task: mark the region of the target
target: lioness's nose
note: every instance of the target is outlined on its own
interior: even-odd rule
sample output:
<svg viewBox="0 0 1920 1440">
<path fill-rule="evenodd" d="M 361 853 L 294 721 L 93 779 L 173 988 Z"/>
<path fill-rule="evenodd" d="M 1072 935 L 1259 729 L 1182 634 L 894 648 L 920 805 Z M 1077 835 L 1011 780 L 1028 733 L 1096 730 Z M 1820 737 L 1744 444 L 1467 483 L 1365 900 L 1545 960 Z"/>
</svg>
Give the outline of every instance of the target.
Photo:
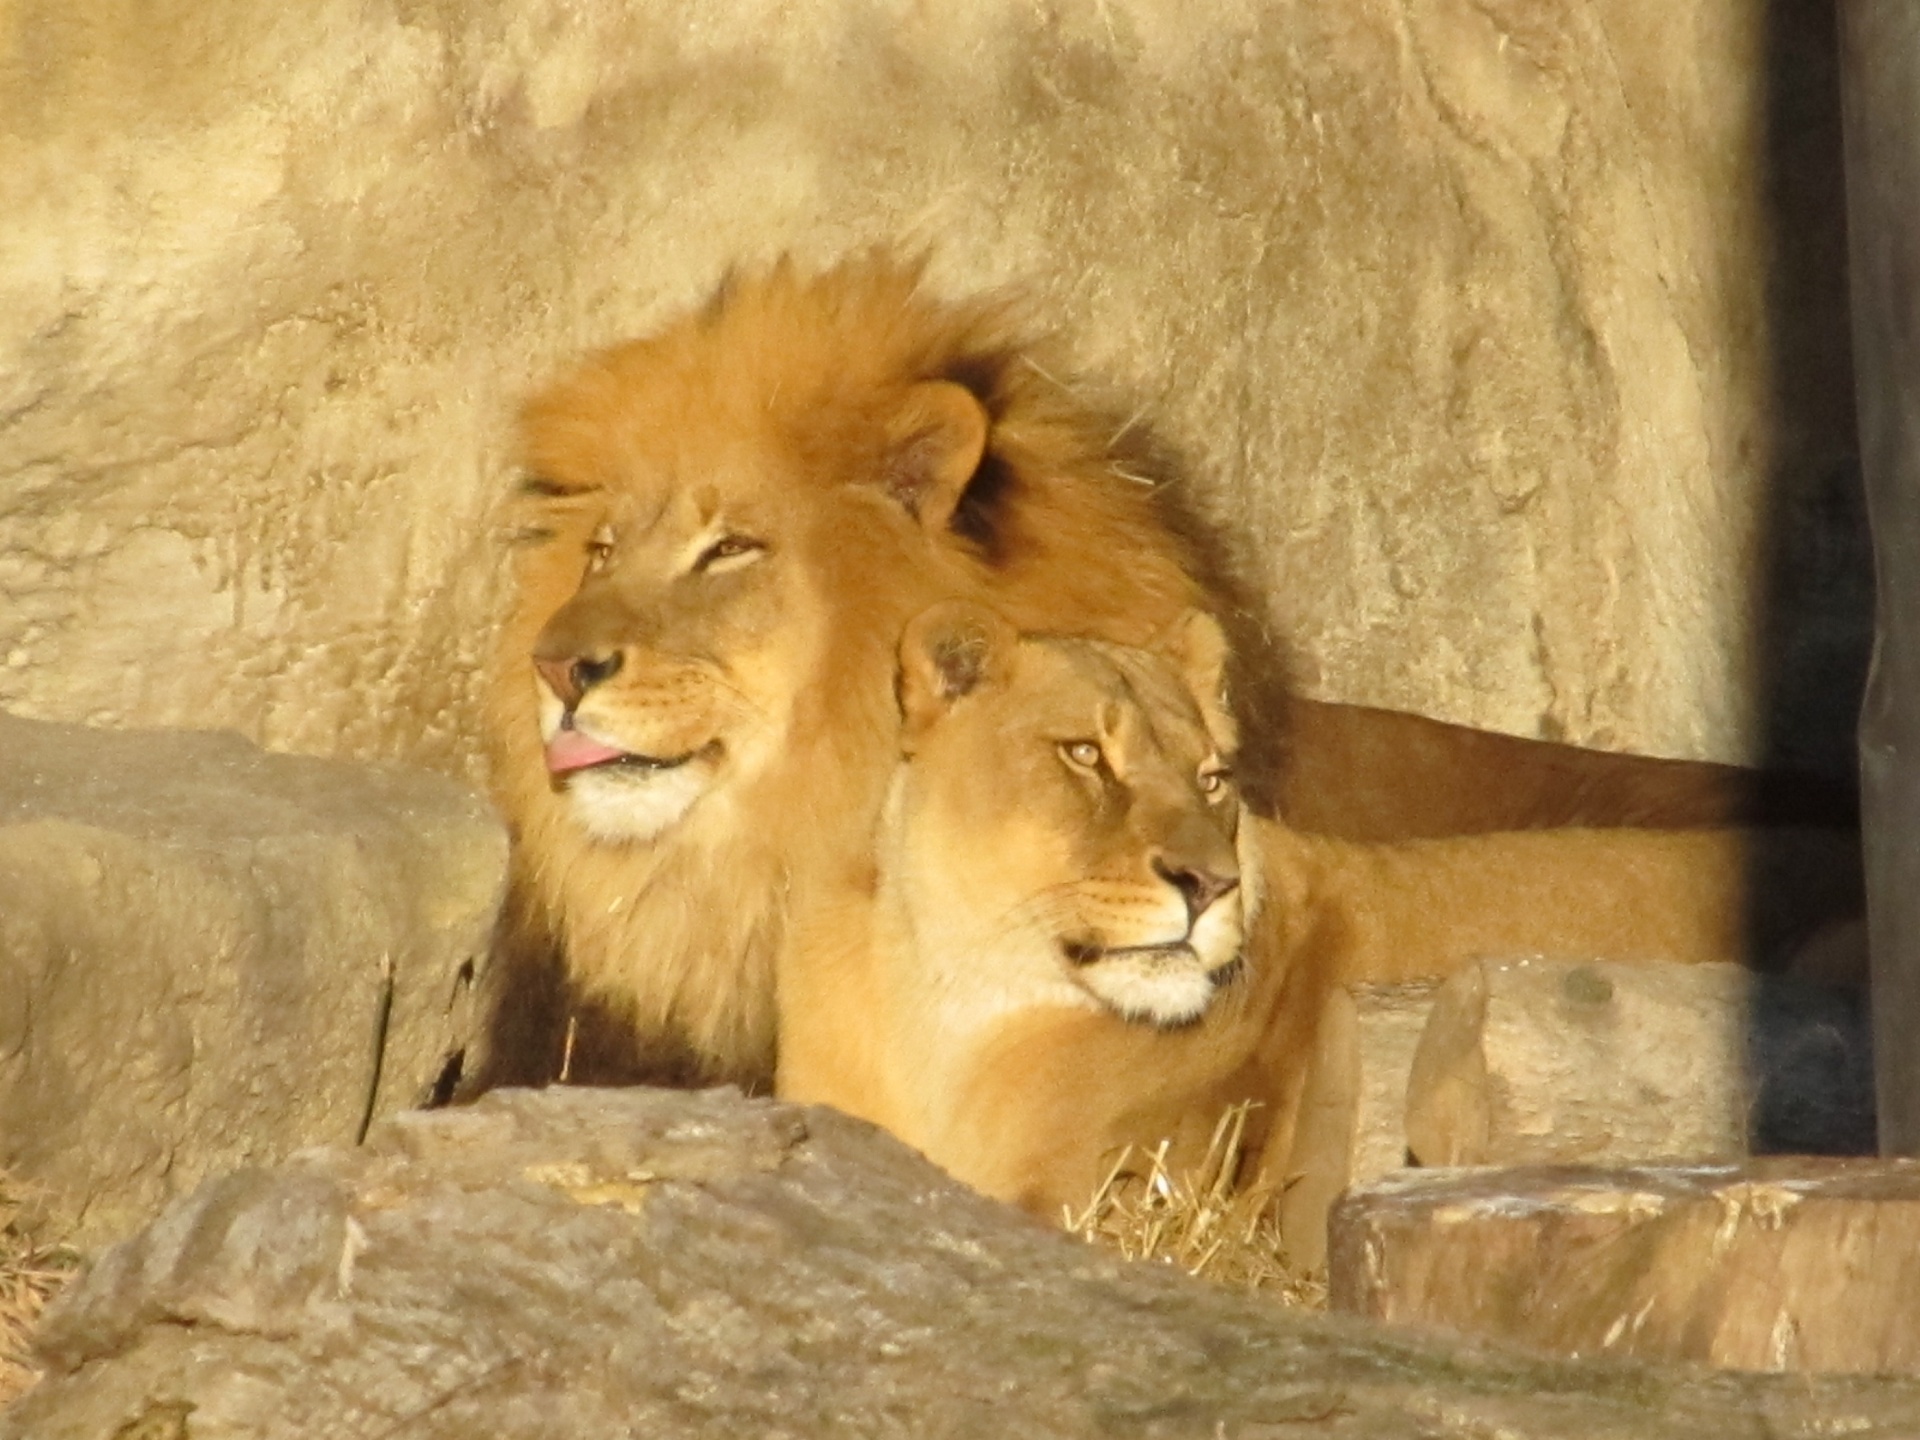
<svg viewBox="0 0 1920 1440">
<path fill-rule="evenodd" d="M 602 657 L 570 656 L 552 657 L 536 654 L 533 658 L 533 665 L 556 696 L 568 709 L 572 709 L 589 690 L 615 675 L 622 666 L 622 654 L 616 650 Z"/>
<path fill-rule="evenodd" d="M 1239 883 L 1238 875 L 1217 873 L 1202 867 L 1156 857 L 1152 863 L 1156 873 L 1180 892 L 1186 904 L 1190 922 L 1197 920 L 1213 903 L 1236 888 Z"/>
</svg>

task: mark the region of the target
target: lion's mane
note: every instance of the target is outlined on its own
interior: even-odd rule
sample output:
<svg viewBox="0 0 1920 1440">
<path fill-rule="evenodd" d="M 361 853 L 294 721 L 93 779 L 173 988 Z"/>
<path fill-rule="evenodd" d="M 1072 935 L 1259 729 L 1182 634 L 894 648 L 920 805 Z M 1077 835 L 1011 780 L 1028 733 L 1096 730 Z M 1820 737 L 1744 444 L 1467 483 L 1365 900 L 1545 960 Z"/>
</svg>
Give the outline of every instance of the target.
<svg viewBox="0 0 1920 1440">
<path fill-rule="evenodd" d="M 985 597 L 1019 625 L 1141 643 L 1200 598 L 1192 557 L 1154 487 L 1140 481 L 1110 444 L 1119 428 L 1068 390 L 1021 330 L 1017 304 L 1003 296 L 944 302 L 928 292 L 922 264 L 877 251 L 814 275 L 787 263 L 727 280 L 707 304 L 648 338 L 599 352 L 531 401 L 521 417 L 527 480 L 510 502 L 506 531 L 517 540 L 514 589 L 489 676 L 488 734 L 493 792 L 515 836 L 506 990 L 494 1078 L 549 1079 L 559 1061 L 533 975 L 558 964 L 558 1002 L 571 1016 L 602 1019 L 601 1036 L 638 1035 L 642 1054 L 599 1058 L 608 1070 L 758 1081 L 770 1073 L 773 1043 L 772 965 L 789 913 L 819 877 L 861 867 L 894 745 L 893 650 L 906 619 L 941 597 Z M 821 521 L 805 536 L 774 539 L 805 545 L 830 640 L 818 675 L 801 696 L 783 760 L 724 804 L 706 804 L 650 844 L 598 844 L 568 815 L 544 768 L 529 655 L 541 628 L 579 587 L 601 499 L 635 472 L 631 455 L 667 432 L 723 426 L 780 449 L 781 474 L 800 476 Z M 890 434 L 891 409 L 912 385 L 953 381 L 975 396 L 990 421 L 985 453 L 943 525 L 924 527 L 911 448 Z"/>
</svg>

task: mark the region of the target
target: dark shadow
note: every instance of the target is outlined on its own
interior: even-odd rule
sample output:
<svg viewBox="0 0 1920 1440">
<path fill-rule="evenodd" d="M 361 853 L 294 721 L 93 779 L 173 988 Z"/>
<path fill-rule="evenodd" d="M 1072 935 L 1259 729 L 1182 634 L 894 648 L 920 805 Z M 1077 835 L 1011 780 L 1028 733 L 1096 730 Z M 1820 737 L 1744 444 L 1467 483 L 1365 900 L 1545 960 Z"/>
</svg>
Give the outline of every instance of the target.
<svg viewBox="0 0 1920 1440">
<path fill-rule="evenodd" d="M 1769 769 L 1807 771 L 1858 787 L 1856 728 L 1873 634 L 1873 573 L 1854 402 L 1838 32 L 1834 0 L 1769 0 L 1765 8 L 1759 127 L 1769 382 L 1763 429 L 1772 443 L 1764 480 L 1762 574 L 1756 597 L 1757 681 L 1763 764 Z M 1754 1144 L 1762 1152 L 1871 1153 L 1871 1084 L 1861 999 L 1789 988 L 1761 991 L 1749 1020 L 1755 1091 Z M 1756 873 L 1750 879 L 1749 934 L 1766 933 L 1764 908 L 1786 877 Z M 1808 1093 L 1847 1096 L 1852 1121 L 1806 1107 Z"/>
<path fill-rule="evenodd" d="M 1760 703 L 1766 765 L 1857 780 L 1855 731 L 1872 638 L 1872 559 L 1855 417 L 1837 30 L 1834 0 L 1769 0 L 1765 13 L 1761 180 L 1767 230 L 1765 294 L 1770 376 L 1765 425 L 1774 445 L 1766 476 L 1765 566 L 1757 618 L 1761 643 Z"/>
<path fill-rule="evenodd" d="M 467 1101 L 502 1086 L 541 1088 L 554 1083 L 592 1086 L 647 1085 L 692 1088 L 715 1082 L 691 1053 L 641 1046 L 632 1019 L 607 1003 L 582 994 L 566 977 L 558 945 L 514 916 L 511 901 L 501 917 L 480 997 L 480 1025 L 471 1051 L 451 1056 L 435 1096 L 442 1103 Z"/>
<path fill-rule="evenodd" d="M 1754 1154 L 1869 1155 L 1876 1149 L 1871 1031 L 1864 992 L 1782 982 L 1761 990 L 1749 1016 L 1748 1062 L 1754 1097 L 1748 1137 Z"/>
</svg>

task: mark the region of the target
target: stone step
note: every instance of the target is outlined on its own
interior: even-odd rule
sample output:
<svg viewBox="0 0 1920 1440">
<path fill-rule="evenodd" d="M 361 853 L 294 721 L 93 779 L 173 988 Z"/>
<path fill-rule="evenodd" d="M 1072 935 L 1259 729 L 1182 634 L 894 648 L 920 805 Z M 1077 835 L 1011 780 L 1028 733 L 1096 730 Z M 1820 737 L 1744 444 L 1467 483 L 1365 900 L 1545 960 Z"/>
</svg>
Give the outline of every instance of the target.
<svg viewBox="0 0 1920 1440">
<path fill-rule="evenodd" d="M 486 803 L 449 780 L 426 772 L 267 753 L 229 732 L 96 730 L 0 716 L 0 1168 L 39 1186 L 44 1226 L 84 1246 L 142 1223 L 169 1199 L 229 1166 L 272 1162 L 307 1144 L 353 1142 L 369 1119 L 424 1100 L 469 1040 L 472 987 L 486 956 L 505 876 L 506 835 Z"/>
</svg>

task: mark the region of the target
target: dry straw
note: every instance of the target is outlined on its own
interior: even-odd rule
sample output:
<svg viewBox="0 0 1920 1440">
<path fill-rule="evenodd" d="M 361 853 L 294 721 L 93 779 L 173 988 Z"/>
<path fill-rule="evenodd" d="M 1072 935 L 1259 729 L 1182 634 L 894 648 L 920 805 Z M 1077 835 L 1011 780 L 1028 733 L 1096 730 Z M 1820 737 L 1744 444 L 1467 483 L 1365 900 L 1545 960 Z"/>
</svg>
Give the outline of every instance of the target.
<svg viewBox="0 0 1920 1440">
<path fill-rule="evenodd" d="M 29 1337 L 33 1324 L 46 1304 L 68 1279 L 78 1263 L 78 1254 L 64 1246 L 42 1244 L 24 1223 L 26 1195 L 17 1183 L 0 1173 L 0 1407 L 19 1396 L 37 1380 L 39 1371 L 30 1358 Z"/>
<path fill-rule="evenodd" d="M 1174 1264 L 1194 1276 L 1267 1295 L 1293 1306 L 1319 1309 L 1325 1302 L 1324 1280 L 1289 1266 L 1269 1187 L 1236 1188 L 1245 1155 L 1245 1134 L 1250 1105 L 1243 1103 L 1226 1110 L 1214 1130 L 1201 1165 L 1177 1172 L 1168 1168 L 1168 1141 L 1146 1151 L 1131 1146 L 1120 1154 L 1088 1204 L 1078 1213 L 1066 1206 L 1062 1220 L 1070 1232 L 1092 1242 L 1110 1245 L 1128 1257 Z"/>
</svg>

